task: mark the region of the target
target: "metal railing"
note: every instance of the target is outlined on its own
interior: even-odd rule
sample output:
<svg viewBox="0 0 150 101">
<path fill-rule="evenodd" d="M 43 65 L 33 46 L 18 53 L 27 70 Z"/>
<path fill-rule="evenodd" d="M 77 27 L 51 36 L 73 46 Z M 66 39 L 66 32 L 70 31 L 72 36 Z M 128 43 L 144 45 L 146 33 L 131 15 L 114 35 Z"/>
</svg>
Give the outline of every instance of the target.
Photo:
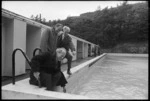
<svg viewBox="0 0 150 101">
<path fill-rule="evenodd" d="M 33 52 L 33 56 L 35 56 L 36 51 L 39 50 L 41 52 L 43 51 L 39 48 L 35 48 Z"/>
<path fill-rule="evenodd" d="M 15 55 L 18 50 L 21 51 L 21 52 L 30 66 L 31 68 L 31 64 L 30 60 L 25 53 L 24 51 L 23 53 L 23 50 L 19 48 L 17 48 L 13 51 L 12 56 L 12 83 L 15 84 Z"/>
<path fill-rule="evenodd" d="M 31 61 L 22 49 L 18 48 L 17 48 L 13 51 L 12 56 L 12 82 L 14 86 L 15 82 L 15 55 L 17 51 L 21 51 L 21 52 L 25 58 L 31 68 Z M 42 52 L 40 48 L 35 48 L 33 52 L 33 56 L 35 56 L 36 51 L 39 50 L 41 52 Z M 39 82 L 39 86 L 40 86 L 40 82 L 38 81 Z"/>
</svg>

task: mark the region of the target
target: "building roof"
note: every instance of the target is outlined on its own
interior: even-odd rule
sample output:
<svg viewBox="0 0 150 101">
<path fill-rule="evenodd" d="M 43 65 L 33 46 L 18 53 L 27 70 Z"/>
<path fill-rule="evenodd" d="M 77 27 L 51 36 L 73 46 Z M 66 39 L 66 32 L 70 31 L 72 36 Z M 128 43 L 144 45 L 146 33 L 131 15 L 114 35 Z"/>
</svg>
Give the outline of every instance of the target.
<svg viewBox="0 0 150 101">
<path fill-rule="evenodd" d="M 12 19 L 16 19 L 26 22 L 28 24 L 39 27 L 44 28 L 51 28 L 49 29 L 53 28 L 46 25 L 40 23 L 28 18 L 23 16 L 10 11 L 2 8 L 2 16 Z M 83 39 L 77 37 L 70 34 L 69 34 L 71 37 L 86 43 L 95 45 L 98 46 L 95 44 L 90 42 Z"/>
</svg>

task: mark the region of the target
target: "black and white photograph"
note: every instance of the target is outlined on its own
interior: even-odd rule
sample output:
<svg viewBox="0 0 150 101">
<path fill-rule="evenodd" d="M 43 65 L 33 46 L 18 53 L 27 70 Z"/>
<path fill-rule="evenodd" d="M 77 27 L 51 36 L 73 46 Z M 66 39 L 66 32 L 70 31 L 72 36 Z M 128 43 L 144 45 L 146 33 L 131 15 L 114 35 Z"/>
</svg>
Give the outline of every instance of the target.
<svg viewBox="0 0 150 101">
<path fill-rule="evenodd" d="M 148 57 L 149 51 L 148 46 L 149 18 L 148 20 L 149 10 L 148 1 L 115 1 L 111 0 L 99 1 L 42 1 L 39 0 L 35 1 L 1 1 L 1 57 L 1 99 L 4 100 L 8 99 L 11 100 L 29 100 L 33 99 L 38 100 L 109 100 L 148 100 L 149 89 L 148 78 L 149 80 Z"/>
</svg>

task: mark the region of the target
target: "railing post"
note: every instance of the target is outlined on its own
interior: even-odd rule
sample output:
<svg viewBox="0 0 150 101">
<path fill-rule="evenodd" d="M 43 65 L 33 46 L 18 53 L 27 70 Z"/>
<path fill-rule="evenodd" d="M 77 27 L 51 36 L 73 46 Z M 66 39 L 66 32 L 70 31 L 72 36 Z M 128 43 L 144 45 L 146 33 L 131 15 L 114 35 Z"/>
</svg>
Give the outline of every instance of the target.
<svg viewBox="0 0 150 101">
<path fill-rule="evenodd" d="M 17 50 L 14 50 L 12 56 L 12 80 L 14 86 L 15 83 L 15 54 Z"/>
</svg>

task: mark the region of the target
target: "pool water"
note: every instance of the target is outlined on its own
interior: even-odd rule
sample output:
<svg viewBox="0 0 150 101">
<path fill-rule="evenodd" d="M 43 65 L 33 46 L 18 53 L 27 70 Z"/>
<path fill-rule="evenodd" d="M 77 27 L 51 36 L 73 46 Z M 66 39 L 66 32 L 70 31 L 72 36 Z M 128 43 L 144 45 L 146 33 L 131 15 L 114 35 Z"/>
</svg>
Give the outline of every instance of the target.
<svg viewBox="0 0 150 101">
<path fill-rule="evenodd" d="M 95 64 L 90 67 L 86 68 L 83 68 L 79 73 L 73 74 L 77 76 L 72 77 L 70 80 L 67 81 L 71 82 L 71 80 L 75 80 L 76 81 L 75 83 L 70 85 L 70 91 L 69 93 L 88 96 L 88 97 L 96 99 L 147 99 L 148 97 L 148 58 L 146 57 L 138 57 L 118 56 L 114 56 L 108 55 L 110 56 L 105 56 L 105 59 L 97 61 Z"/>
</svg>

